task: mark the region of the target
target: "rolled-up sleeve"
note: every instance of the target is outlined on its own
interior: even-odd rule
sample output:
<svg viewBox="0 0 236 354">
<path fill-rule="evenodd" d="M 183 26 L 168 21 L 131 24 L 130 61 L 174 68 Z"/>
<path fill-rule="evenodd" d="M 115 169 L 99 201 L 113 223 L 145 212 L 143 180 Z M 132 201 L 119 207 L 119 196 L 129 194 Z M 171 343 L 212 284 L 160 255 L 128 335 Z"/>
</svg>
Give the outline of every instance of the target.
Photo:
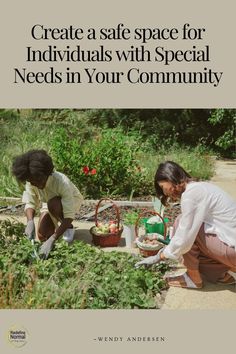
<svg viewBox="0 0 236 354">
<path fill-rule="evenodd" d="M 39 207 L 40 201 L 40 200 L 34 187 L 28 182 L 26 182 L 25 189 L 24 193 L 23 191 L 22 202 L 25 203 L 25 210 L 29 208 L 31 208 L 35 210 Z"/>
</svg>

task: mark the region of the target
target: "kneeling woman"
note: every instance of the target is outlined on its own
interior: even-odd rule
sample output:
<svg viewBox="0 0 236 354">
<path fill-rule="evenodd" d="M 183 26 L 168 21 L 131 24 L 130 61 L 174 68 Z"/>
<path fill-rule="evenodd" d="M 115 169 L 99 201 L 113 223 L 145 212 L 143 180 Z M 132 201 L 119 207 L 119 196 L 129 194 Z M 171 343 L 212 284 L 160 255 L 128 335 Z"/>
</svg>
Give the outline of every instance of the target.
<svg viewBox="0 0 236 354">
<path fill-rule="evenodd" d="M 236 202 L 226 193 L 218 187 L 208 182 L 196 182 L 191 177 L 182 167 L 172 161 L 168 161 L 159 165 L 155 177 L 155 187 L 157 195 L 163 204 L 166 205 L 169 198 L 174 201 L 180 199 L 181 209 L 181 215 L 175 220 L 173 237 L 168 245 L 155 256 L 149 257 L 136 264 L 137 268 L 141 265 L 151 265 L 167 259 L 178 260 L 182 259 L 184 264 L 187 269 L 186 273 L 181 276 L 171 277 L 167 278 L 169 285 L 174 286 L 192 288 L 201 288 L 203 284 L 202 275 L 209 281 L 227 284 L 235 284 L 236 260 Z"/>
<path fill-rule="evenodd" d="M 17 180 L 21 182 L 26 182 L 25 189 L 22 200 L 25 204 L 25 213 L 27 217 L 27 225 L 24 233 L 32 240 L 35 236 L 35 227 L 34 218 L 36 209 L 41 206 L 41 213 L 38 224 L 37 234 L 40 241 L 44 242 L 40 249 L 40 257 L 47 258 L 56 240 L 63 235 L 64 239 L 69 242 L 73 240 L 74 232 L 72 222 L 75 216 L 75 213 L 79 211 L 83 198 L 81 194 L 74 184 L 70 181 L 68 177 L 61 173 L 54 170 L 53 161 L 46 151 L 42 150 L 30 150 L 24 154 L 16 157 L 13 162 L 12 171 Z M 58 221 L 61 224 L 58 226 Z"/>
</svg>

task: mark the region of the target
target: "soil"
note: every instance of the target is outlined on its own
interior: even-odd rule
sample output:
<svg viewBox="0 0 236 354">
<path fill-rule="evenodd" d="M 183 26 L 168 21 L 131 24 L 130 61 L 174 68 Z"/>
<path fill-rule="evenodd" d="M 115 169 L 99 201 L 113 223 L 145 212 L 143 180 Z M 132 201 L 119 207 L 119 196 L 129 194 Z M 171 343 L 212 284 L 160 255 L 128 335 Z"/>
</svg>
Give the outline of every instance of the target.
<svg viewBox="0 0 236 354">
<path fill-rule="evenodd" d="M 0 207 L 0 213 L 10 216 L 24 216 L 24 204 L 20 204 L 4 206 Z M 80 213 L 76 215 L 76 220 L 83 220 L 85 215 L 91 212 L 95 212 L 97 202 L 89 202 L 87 201 L 81 205 Z M 177 203 L 165 208 L 164 217 L 169 219 L 169 224 L 172 225 L 175 219 L 180 212 L 180 207 Z M 110 220 L 116 220 L 116 211 L 114 207 L 110 207 L 100 212 L 97 216 L 98 220 L 102 222 L 107 222 Z M 128 211 L 133 211 L 139 214 L 145 210 L 155 211 L 152 207 L 147 207 L 143 208 L 130 206 L 123 206 L 119 208 L 120 218 L 122 223 L 125 215 Z M 135 200 L 138 201 L 151 201 L 150 197 L 146 197 Z M 90 221 L 95 221 L 95 216 L 85 220 Z"/>
</svg>

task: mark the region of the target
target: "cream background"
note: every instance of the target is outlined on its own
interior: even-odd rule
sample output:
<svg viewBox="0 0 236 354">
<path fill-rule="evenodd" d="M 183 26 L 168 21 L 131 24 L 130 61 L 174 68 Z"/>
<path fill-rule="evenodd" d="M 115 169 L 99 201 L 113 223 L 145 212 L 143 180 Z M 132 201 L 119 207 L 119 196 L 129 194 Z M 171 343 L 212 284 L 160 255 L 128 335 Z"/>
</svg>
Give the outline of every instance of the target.
<svg viewBox="0 0 236 354">
<path fill-rule="evenodd" d="M 0 108 L 108 108 L 210 108 L 235 108 L 235 81 L 236 77 L 235 62 L 236 53 L 235 38 L 235 1 L 216 2 L 203 0 L 193 1 L 187 0 L 166 2 L 150 0 L 143 2 L 122 0 L 116 1 L 101 0 L 92 2 L 68 0 L 62 3 L 58 1 L 34 1 L 30 0 L 14 1 L 10 0 L 6 2 L 1 1 L 1 37 Z M 145 85 L 139 86 L 73 85 L 13 85 L 13 67 L 25 67 L 25 47 L 33 44 L 29 30 L 34 23 L 60 27 L 72 24 L 76 26 L 113 26 L 121 22 L 130 27 L 143 26 L 155 27 L 165 25 L 178 27 L 185 22 L 198 26 L 206 26 L 208 39 L 214 60 L 209 66 L 218 71 L 224 71 L 223 83 L 217 88 L 211 86 Z M 153 352 L 172 353 L 177 351 L 183 353 L 199 353 L 204 352 L 219 353 L 235 349 L 235 311 L 154 311 L 121 310 L 117 311 L 105 310 L 69 310 L 0 310 L 0 352 L 6 354 L 18 351 L 23 354 L 31 353 L 54 352 L 58 354 L 67 352 L 74 353 L 80 352 L 93 353 L 118 353 L 122 352 L 135 353 Z M 93 339 L 98 336 L 166 336 L 165 343 L 129 343 L 125 342 L 111 343 L 97 343 Z M 14 325 L 24 326 L 29 332 L 29 342 L 22 348 L 13 348 L 6 340 L 6 332 Z M 36 64 L 26 65 L 36 70 Z M 151 71 L 152 65 L 146 64 Z M 204 67 L 200 63 L 199 68 Z"/>
<path fill-rule="evenodd" d="M 235 312 L 230 311 L 173 311 L 165 310 L 161 311 L 107 310 L 30 310 L 26 311 L 22 310 L 2 310 L 0 314 L 2 323 L 0 332 L 1 340 L 1 353 L 14 353 L 16 349 L 24 354 L 39 353 L 97 353 L 134 353 L 141 354 L 147 352 L 168 354 L 173 352 L 190 353 L 221 353 L 233 349 L 235 345 Z M 21 348 L 15 348 L 5 339 L 8 329 L 16 325 L 25 327 L 29 334 L 27 344 Z M 125 342 L 127 336 L 165 336 L 165 342 Z M 112 336 L 123 337 L 123 342 L 100 342 L 93 340 L 99 336 Z"/>
<path fill-rule="evenodd" d="M 9 107 L 14 106 L 19 108 L 46 107 L 53 107 L 104 108 L 108 107 L 137 108 L 157 108 L 229 107 L 235 107 L 235 96 L 234 91 L 236 75 L 235 70 L 235 58 L 236 54 L 235 39 L 235 2 L 232 0 L 224 2 L 208 1 L 189 1 L 185 0 L 168 2 L 153 0 L 148 0 L 144 2 L 122 0 L 118 1 L 103 0 L 90 2 L 70 0 L 63 3 L 56 1 L 35 1 L 25 0 L 18 2 L 10 0 L 4 3 L 1 21 L 1 88 L 0 107 Z M 155 41 L 148 43 L 152 48 L 162 44 L 168 48 L 190 48 L 195 44 L 199 46 L 209 44 L 212 61 L 208 63 L 180 63 L 173 64 L 168 68 L 174 71 L 183 70 L 196 71 L 201 70 L 205 67 L 224 72 L 221 83 L 217 88 L 212 85 L 189 85 L 127 84 L 113 85 L 88 84 L 84 83 L 71 85 L 65 84 L 14 84 L 14 68 L 21 68 L 25 67 L 30 71 L 45 71 L 52 65 L 59 71 L 65 71 L 66 67 L 77 72 L 79 67 L 96 67 L 102 70 L 121 71 L 133 66 L 137 63 L 119 63 L 115 61 L 111 63 L 73 63 L 26 63 L 26 47 L 31 46 L 46 49 L 47 44 L 60 46 L 80 44 L 82 47 L 97 48 L 99 44 L 104 44 L 108 48 L 129 48 L 132 44 L 137 45 L 141 43 L 132 41 L 102 41 L 63 41 L 60 45 L 59 41 L 36 41 L 31 38 L 31 29 L 34 24 L 42 24 L 47 27 L 66 27 L 71 24 L 75 27 L 115 27 L 119 22 L 132 29 L 136 27 L 160 27 L 164 26 L 181 28 L 184 23 L 189 23 L 196 27 L 207 27 L 203 41 L 178 41 L 164 42 Z M 162 71 L 165 66 L 152 63 L 137 64 L 141 70 L 156 71 Z"/>
</svg>

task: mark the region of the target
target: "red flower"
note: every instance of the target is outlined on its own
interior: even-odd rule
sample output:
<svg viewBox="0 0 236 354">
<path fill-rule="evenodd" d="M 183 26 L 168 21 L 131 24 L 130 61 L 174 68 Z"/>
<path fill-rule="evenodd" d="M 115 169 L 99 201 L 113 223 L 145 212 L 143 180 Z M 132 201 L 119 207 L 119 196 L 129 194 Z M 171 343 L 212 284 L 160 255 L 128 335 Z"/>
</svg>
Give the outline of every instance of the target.
<svg viewBox="0 0 236 354">
<path fill-rule="evenodd" d="M 92 169 L 90 172 L 91 175 L 95 175 L 97 173 L 96 169 Z"/>
<path fill-rule="evenodd" d="M 87 175 L 89 172 L 89 167 L 88 166 L 84 166 L 83 169 L 84 174 Z"/>
</svg>

